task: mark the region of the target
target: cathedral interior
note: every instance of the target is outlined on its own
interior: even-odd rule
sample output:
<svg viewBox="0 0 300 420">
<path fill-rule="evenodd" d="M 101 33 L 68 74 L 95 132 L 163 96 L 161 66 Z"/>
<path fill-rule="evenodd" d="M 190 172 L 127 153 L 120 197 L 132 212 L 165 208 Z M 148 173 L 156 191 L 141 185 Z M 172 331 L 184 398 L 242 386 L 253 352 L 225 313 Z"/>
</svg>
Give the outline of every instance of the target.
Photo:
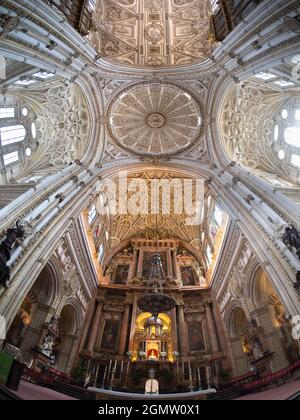
<svg viewBox="0 0 300 420">
<path fill-rule="evenodd" d="M 0 399 L 20 399 L 28 386 L 36 400 L 41 389 L 78 399 L 123 399 L 168 396 L 179 399 L 257 399 L 262 392 L 271 399 L 284 387 L 287 399 L 300 398 L 300 304 L 300 2 L 290 0 L 0 0 Z"/>
</svg>

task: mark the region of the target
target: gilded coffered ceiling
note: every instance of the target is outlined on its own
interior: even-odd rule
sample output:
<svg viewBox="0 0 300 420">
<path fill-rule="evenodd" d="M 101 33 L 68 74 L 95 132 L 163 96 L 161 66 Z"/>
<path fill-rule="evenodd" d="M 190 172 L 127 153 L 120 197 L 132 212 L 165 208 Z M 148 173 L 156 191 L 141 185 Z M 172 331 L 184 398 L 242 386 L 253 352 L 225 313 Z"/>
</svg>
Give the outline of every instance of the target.
<svg viewBox="0 0 300 420">
<path fill-rule="evenodd" d="M 199 140 L 203 132 L 204 126 L 204 116 L 201 104 L 197 97 L 191 92 L 172 83 L 154 83 L 142 82 L 125 88 L 113 99 L 109 106 L 107 119 L 109 132 L 111 137 L 117 145 L 130 152 L 145 157 L 154 157 L 171 156 L 187 150 Z"/>
<path fill-rule="evenodd" d="M 165 181 L 182 182 L 186 179 L 183 175 L 169 171 L 158 170 L 156 171 L 141 171 L 131 175 L 128 179 L 128 185 L 134 180 L 142 180 L 146 183 L 149 195 L 148 211 L 140 212 L 137 214 L 120 214 L 112 215 L 110 222 L 111 246 L 113 247 L 126 240 L 138 237 L 152 240 L 156 239 L 171 238 L 178 239 L 189 244 L 197 250 L 201 250 L 201 233 L 205 227 L 203 222 L 192 224 L 187 223 L 187 219 L 190 219 L 191 215 L 186 212 L 184 208 L 180 214 L 176 214 L 174 193 L 171 189 L 170 202 L 170 211 L 166 213 L 165 209 L 166 201 L 163 201 L 162 188 L 159 194 L 159 201 L 157 215 L 151 214 L 152 196 L 152 184 L 153 180 L 161 182 Z M 193 191 L 192 198 L 193 208 L 196 208 L 196 191 Z M 128 202 L 135 199 L 135 192 L 128 193 Z M 137 205 L 143 207 L 145 203 L 137 201 Z M 209 191 L 205 189 L 205 195 Z"/>
<path fill-rule="evenodd" d="M 214 44 L 210 29 L 210 19 L 211 9 L 209 0 L 98 0 L 93 22 L 94 29 L 89 38 L 96 48 L 100 57 L 104 58 L 112 63 L 133 66 L 146 67 L 154 67 L 187 65 L 204 60 L 209 57 L 212 52 Z"/>
</svg>

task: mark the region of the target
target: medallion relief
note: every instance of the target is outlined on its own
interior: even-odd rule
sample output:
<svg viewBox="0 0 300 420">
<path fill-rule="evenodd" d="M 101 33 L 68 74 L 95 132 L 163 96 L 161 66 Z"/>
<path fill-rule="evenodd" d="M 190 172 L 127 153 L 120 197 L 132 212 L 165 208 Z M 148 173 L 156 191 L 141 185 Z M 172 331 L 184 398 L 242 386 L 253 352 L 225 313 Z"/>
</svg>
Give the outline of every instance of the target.
<svg viewBox="0 0 300 420">
<path fill-rule="evenodd" d="M 197 143 L 203 134 L 204 126 L 204 116 L 203 109 L 196 95 L 183 89 L 172 83 L 150 83 L 146 82 L 133 85 L 126 88 L 113 99 L 109 106 L 107 116 L 107 129 L 112 139 L 117 145 L 130 152 L 145 157 L 154 157 L 171 156 L 183 152 Z"/>
</svg>

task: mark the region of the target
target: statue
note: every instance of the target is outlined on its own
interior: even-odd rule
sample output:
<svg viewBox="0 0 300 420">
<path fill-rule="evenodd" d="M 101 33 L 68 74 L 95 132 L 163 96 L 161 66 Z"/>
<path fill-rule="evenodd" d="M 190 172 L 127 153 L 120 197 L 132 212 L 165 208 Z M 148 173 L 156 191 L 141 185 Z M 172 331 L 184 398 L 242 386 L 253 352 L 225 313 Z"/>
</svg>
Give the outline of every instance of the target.
<svg viewBox="0 0 300 420">
<path fill-rule="evenodd" d="M 54 339 L 52 336 L 48 335 L 46 335 L 44 339 L 44 341 L 40 349 L 41 349 L 42 353 L 48 357 L 51 358 L 53 352 L 54 346 Z"/>
<path fill-rule="evenodd" d="M 195 264 L 195 269 L 197 273 L 199 280 L 200 287 L 201 286 L 206 286 L 207 284 L 205 276 L 205 271 L 203 266 L 197 261 Z"/>
<path fill-rule="evenodd" d="M 285 232 L 282 237 L 283 241 L 286 245 L 295 249 L 296 251 L 296 253 L 300 260 L 300 235 L 296 228 L 292 225 L 290 227 L 286 227 L 285 230 Z"/>
<path fill-rule="evenodd" d="M 253 355 L 255 359 L 255 360 L 259 360 L 264 357 L 264 354 L 261 342 L 259 338 L 255 338 L 254 342 L 253 351 Z"/>
<path fill-rule="evenodd" d="M 296 283 L 294 284 L 294 288 L 300 295 L 300 271 L 298 271 L 296 275 Z"/>
<path fill-rule="evenodd" d="M 18 220 L 15 227 L 7 230 L 6 237 L 3 241 L 0 246 L 0 284 L 6 287 L 8 287 L 10 279 L 10 269 L 7 264 L 11 257 L 11 253 L 12 249 L 16 242 L 22 238 L 25 233 L 25 229 Z"/>
<path fill-rule="evenodd" d="M 105 271 L 105 276 L 110 276 L 110 273 L 111 275 L 114 271 L 116 267 L 116 265 L 114 261 L 112 261 L 111 264 L 108 265 Z"/>
</svg>

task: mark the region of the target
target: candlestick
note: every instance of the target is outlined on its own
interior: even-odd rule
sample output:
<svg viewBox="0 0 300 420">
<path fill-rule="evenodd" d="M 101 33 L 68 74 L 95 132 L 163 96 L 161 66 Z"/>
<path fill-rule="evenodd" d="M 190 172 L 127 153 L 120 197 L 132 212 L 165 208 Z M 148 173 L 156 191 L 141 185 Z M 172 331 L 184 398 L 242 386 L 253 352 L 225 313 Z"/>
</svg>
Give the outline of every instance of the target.
<svg viewBox="0 0 300 420">
<path fill-rule="evenodd" d="M 104 389 L 105 388 L 105 384 L 107 372 L 108 370 L 107 365 L 105 368 L 102 384 L 102 388 Z"/>
<path fill-rule="evenodd" d="M 98 364 L 97 366 L 94 380 L 94 388 L 98 387 L 97 386 L 97 382 L 99 370 L 100 366 Z"/>
<path fill-rule="evenodd" d="M 201 369 L 199 368 L 197 368 L 198 379 L 199 385 L 199 390 L 202 390 L 201 377 Z"/>
<path fill-rule="evenodd" d="M 210 367 L 208 366 L 206 367 L 207 383 L 207 388 L 210 389 Z"/>
<path fill-rule="evenodd" d="M 192 374 L 191 363 L 189 360 L 188 364 L 189 368 L 189 377 L 190 387 L 189 387 L 191 392 L 193 392 L 193 381 Z"/>
</svg>

